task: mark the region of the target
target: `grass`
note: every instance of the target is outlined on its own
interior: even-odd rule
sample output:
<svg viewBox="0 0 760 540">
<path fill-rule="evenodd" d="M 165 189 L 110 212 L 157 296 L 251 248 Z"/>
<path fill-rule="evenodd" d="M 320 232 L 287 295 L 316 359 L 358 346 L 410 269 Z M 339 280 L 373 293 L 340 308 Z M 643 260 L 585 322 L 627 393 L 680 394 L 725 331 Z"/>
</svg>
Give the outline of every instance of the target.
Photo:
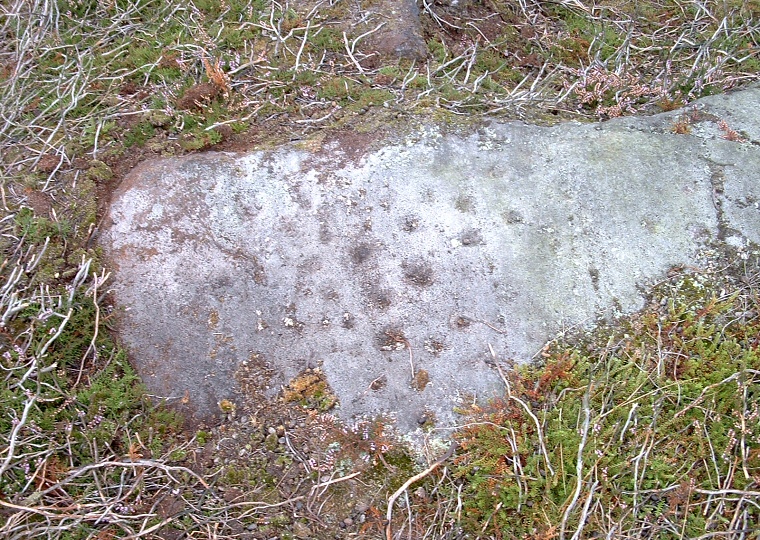
<svg viewBox="0 0 760 540">
<path fill-rule="evenodd" d="M 344 20 L 357 14 L 342 1 L 287 9 L 275 2 L 233 0 L 228 2 L 120 1 L 108 3 L 63 0 L 56 2 L 15 2 L 6 7 L 0 20 L 4 45 L 1 65 L 3 168 L 10 177 L 16 165 L 33 166 L 43 155 L 61 156 L 65 166 L 77 157 L 113 152 L 123 136 L 127 145 L 141 145 L 160 134 L 171 140 L 184 134 L 196 142 L 188 149 L 219 142 L 203 134 L 235 120 L 253 127 L 276 115 L 307 122 L 305 131 L 352 119 L 351 102 L 385 104 L 419 113 L 433 103 L 449 112 L 539 116 L 557 114 L 603 117 L 650 110 L 661 102 L 685 102 L 756 79 L 758 60 L 757 0 L 698 3 L 655 2 L 555 3 L 542 6 L 496 3 L 489 9 L 477 3 L 461 13 L 423 3 L 422 20 L 430 55 L 426 64 L 375 60 L 367 43 L 378 26 L 379 17 L 370 13 L 359 24 L 347 25 Z M 181 106 L 184 92 L 203 82 L 220 83 L 212 74 L 224 75 L 219 94 L 188 113 Z M 167 121 L 158 127 L 143 119 L 159 111 Z M 378 80 L 386 93 L 380 96 L 364 94 L 378 91 Z"/>
<path fill-rule="evenodd" d="M 0 401 L 0 532 L 4 538 L 146 538 L 174 534 L 188 537 L 251 538 L 287 537 L 306 525 L 316 538 L 342 534 L 402 538 L 548 538 L 625 537 L 757 539 L 760 455 L 757 261 L 735 262 L 721 273 L 679 274 L 655 289 L 649 309 L 600 332 L 546 348 L 540 364 L 514 369 L 502 361 L 507 396 L 489 406 L 466 411 L 455 455 L 398 495 L 389 530 L 384 522 L 388 497 L 421 469 L 381 418 L 348 429 L 326 414 L 334 399 L 321 377 L 295 381 L 286 400 L 262 418 L 231 406 L 225 425 L 187 435 L 176 415 L 151 403 L 111 332 L 107 268 L 103 268 L 95 241 L 105 197 L 133 162 L 148 156 L 190 153 L 241 138 L 267 145 L 325 130 L 393 122 L 397 116 L 450 119 L 464 114 L 552 121 L 563 118 L 595 119 L 668 109 L 757 80 L 760 69 L 760 5 L 757 0 L 600 2 L 473 2 L 457 11 L 422 0 L 421 21 L 429 56 L 423 61 L 376 59 L 370 44 L 382 21 L 369 2 L 282 3 L 268 0 L 113 0 L 11 0 L 0 6 Z"/>
</svg>

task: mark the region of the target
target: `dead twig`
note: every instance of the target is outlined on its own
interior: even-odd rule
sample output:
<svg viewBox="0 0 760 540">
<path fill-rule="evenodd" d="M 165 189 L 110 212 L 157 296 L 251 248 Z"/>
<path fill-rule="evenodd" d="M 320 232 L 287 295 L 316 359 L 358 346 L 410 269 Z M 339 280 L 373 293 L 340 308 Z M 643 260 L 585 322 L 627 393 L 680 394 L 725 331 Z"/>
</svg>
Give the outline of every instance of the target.
<svg viewBox="0 0 760 540">
<path fill-rule="evenodd" d="M 513 394 L 511 390 L 511 386 L 508 379 L 499 364 L 493 347 L 489 344 L 489 349 L 497 369 L 505 385 L 508 398 L 518 403 L 533 421 L 535 425 L 540 447 L 543 455 L 545 464 L 550 474 L 554 476 L 555 472 L 551 464 L 544 440 L 542 427 L 538 419 L 527 404 L 521 399 Z"/>
<path fill-rule="evenodd" d="M 458 444 L 455 440 L 444 455 L 422 472 L 410 478 L 395 492 L 391 496 L 388 500 L 386 516 L 386 526 L 385 528 L 386 540 L 392 540 L 392 520 L 393 506 L 397 498 L 407 490 L 411 485 L 427 476 L 436 470 L 442 464 L 452 456 L 458 447 Z"/>
</svg>

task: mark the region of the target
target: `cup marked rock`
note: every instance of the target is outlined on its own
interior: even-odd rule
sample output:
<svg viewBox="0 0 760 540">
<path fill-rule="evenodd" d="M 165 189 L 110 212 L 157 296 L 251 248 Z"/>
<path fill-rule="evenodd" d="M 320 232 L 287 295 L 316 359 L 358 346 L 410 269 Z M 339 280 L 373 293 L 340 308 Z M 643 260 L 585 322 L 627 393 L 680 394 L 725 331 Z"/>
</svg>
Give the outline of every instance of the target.
<svg viewBox="0 0 760 540">
<path fill-rule="evenodd" d="M 627 118 L 594 125 L 571 123 L 548 127 L 496 122 L 467 134 L 445 134 L 433 125 L 386 142 L 381 149 L 346 158 L 337 142 L 318 153 L 290 147 L 238 155 L 209 153 L 143 163 L 116 190 L 101 242 L 115 271 L 114 289 L 123 340 L 150 393 L 177 401 L 187 395 L 186 412 L 197 419 L 213 419 L 221 399 L 243 400 L 235 374 L 250 361 L 266 367 L 264 395 L 271 399 L 281 386 L 306 369 L 320 366 L 341 404 L 336 412 L 344 418 L 388 412 L 396 414 L 400 429 L 412 430 L 426 410 L 443 426 L 455 423 L 452 409 L 458 400 L 490 397 L 501 389 L 498 374 L 489 366 L 491 346 L 501 360 L 527 361 L 562 327 L 591 322 L 601 313 L 634 311 L 642 306 L 641 285 L 660 277 L 673 265 L 696 264 L 696 254 L 709 242 L 724 242 L 739 248 L 760 240 L 760 108 L 760 88 L 700 100 L 696 107 L 646 118 Z M 722 139 L 721 120 L 742 135 L 742 142 Z M 691 134 L 673 134 L 672 125 L 688 114 Z"/>
</svg>

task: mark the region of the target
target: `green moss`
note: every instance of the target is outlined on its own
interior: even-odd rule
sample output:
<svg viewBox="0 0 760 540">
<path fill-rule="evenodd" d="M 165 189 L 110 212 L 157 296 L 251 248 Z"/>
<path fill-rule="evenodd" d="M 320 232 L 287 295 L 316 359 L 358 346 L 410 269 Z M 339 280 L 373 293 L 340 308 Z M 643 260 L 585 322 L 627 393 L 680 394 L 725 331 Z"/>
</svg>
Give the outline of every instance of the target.
<svg viewBox="0 0 760 540">
<path fill-rule="evenodd" d="M 82 144 L 86 147 L 94 146 L 96 138 L 96 135 L 100 147 L 103 147 L 107 143 L 115 138 L 117 131 L 117 124 L 113 121 L 108 121 L 100 123 L 93 121 L 84 129 L 82 140 Z"/>
<path fill-rule="evenodd" d="M 269 523 L 274 527 L 283 527 L 291 523 L 291 518 L 287 514 L 281 513 L 273 516 L 269 519 Z"/>
<path fill-rule="evenodd" d="M 444 63 L 447 60 L 448 52 L 444 44 L 440 39 L 432 38 L 427 41 L 427 47 L 430 55 L 434 60 L 440 64 Z"/>
<path fill-rule="evenodd" d="M 369 89 L 360 91 L 356 96 L 354 101 L 350 104 L 349 108 L 352 110 L 357 110 L 373 106 L 380 106 L 387 102 L 391 102 L 395 99 L 395 95 L 390 91 L 383 89 Z"/>
<path fill-rule="evenodd" d="M 156 64 L 161 56 L 161 50 L 148 45 L 144 45 L 140 46 L 132 47 L 129 52 L 129 59 L 130 63 L 133 68 L 143 68 L 152 64 Z"/>
<path fill-rule="evenodd" d="M 78 18 L 85 18 L 95 14 L 98 4 L 97 0 L 58 0 L 57 3 L 59 10 L 63 12 L 69 12 L 74 16 Z"/>
<path fill-rule="evenodd" d="M 146 121 L 152 126 L 156 128 L 161 127 L 166 127 L 170 125 L 173 121 L 173 117 L 167 114 L 161 110 L 153 110 L 148 116 Z"/>
<path fill-rule="evenodd" d="M 107 164 L 99 160 L 91 160 L 86 173 L 87 178 L 95 182 L 101 182 L 109 180 L 113 177 L 113 171 Z"/>
<path fill-rule="evenodd" d="M 224 479 L 224 483 L 228 486 L 254 486 L 258 488 L 263 485 L 268 486 L 273 486 L 277 484 L 277 479 L 266 471 L 268 463 L 265 458 L 255 457 L 245 464 L 230 464 L 224 467 L 222 474 Z M 263 493 L 259 500 L 273 502 L 277 502 L 276 493 Z"/>
<path fill-rule="evenodd" d="M 184 133 L 180 139 L 180 146 L 187 151 L 195 151 L 207 148 L 222 141 L 222 135 L 218 132 L 214 130 L 205 130 L 199 129 L 193 131 Z"/>
<path fill-rule="evenodd" d="M 278 437 L 275 433 L 271 433 L 267 435 L 264 444 L 266 449 L 270 451 L 274 451 L 279 447 Z"/>
<path fill-rule="evenodd" d="M 352 92 L 355 88 L 356 84 L 353 80 L 343 77 L 336 78 L 331 78 L 321 83 L 321 84 L 317 89 L 317 96 L 319 99 L 339 101 L 344 101 Z"/>
<path fill-rule="evenodd" d="M 309 39 L 309 43 L 314 49 L 335 52 L 340 52 L 345 50 L 345 46 L 341 32 L 334 28 L 324 27 L 319 31 L 314 33 Z"/>
<path fill-rule="evenodd" d="M 18 234 L 26 238 L 29 243 L 42 243 L 48 238 L 53 238 L 66 239 L 72 231 L 70 221 L 64 220 L 53 221 L 47 218 L 36 216 L 31 208 L 25 207 L 16 212 L 14 219 Z"/>
<path fill-rule="evenodd" d="M 122 416 L 128 414 L 135 404 L 142 404 L 144 392 L 134 371 L 127 362 L 124 354 L 120 353 L 119 357 L 114 360 L 91 380 L 89 387 L 78 393 L 77 397 L 88 409 L 90 415 L 99 414 L 114 420 L 128 420 Z M 81 339 L 83 333 L 81 329 L 73 325 L 71 332 Z M 77 360 L 82 360 L 80 356 Z"/>
<path fill-rule="evenodd" d="M 151 138 L 156 135 L 155 126 L 149 121 L 143 121 L 130 128 L 128 132 L 124 136 L 123 143 L 128 148 L 132 146 L 142 146 Z"/>
<path fill-rule="evenodd" d="M 403 76 L 403 72 L 399 66 L 383 66 L 378 70 L 378 74 L 383 76 L 397 78 Z"/>
<path fill-rule="evenodd" d="M 675 500 L 688 490 L 693 514 L 709 500 L 692 489 L 717 489 L 717 478 L 731 478 L 732 489 L 747 489 L 749 479 L 760 471 L 760 458 L 750 458 L 760 447 L 760 422 L 743 423 L 740 418 L 755 414 L 746 396 L 760 393 L 760 360 L 752 341 L 760 328 L 758 320 L 742 318 L 749 297 L 734 285 L 734 292 L 717 297 L 711 291 L 727 285 L 685 275 L 657 291 L 650 308 L 615 327 L 601 330 L 578 346 L 555 346 L 542 365 L 524 367 L 509 375 L 512 391 L 523 403 L 505 397 L 475 415 L 473 425 L 462 432 L 461 444 L 464 450 L 454 474 L 463 480 L 466 521 L 477 531 L 486 519 L 493 530 L 509 530 L 514 537 L 550 531 L 564 520 L 569 531 L 578 529 L 580 508 L 564 516 L 577 488 L 576 464 L 581 446 L 582 472 L 581 500 L 591 497 L 613 517 L 621 531 L 636 528 L 636 514 L 683 524 L 687 538 L 707 533 L 705 519 L 690 519 Z M 535 420 L 526 413 L 524 404 L 528 404 L 542 424 L 544 453 Z M 603 526 L 603 516 L 592 513 L 587 521 L 589 529 Z M 747 474 L 731 476 L 730 469 L 741 460 Z M 745 429 L 744 450 L 736 442 L 737 429 Z M 664 495 L 654 498 L 638 495 L 642 490 Z"/>
<path fill-rule="evenodd" d="M 491 73 L 497 72 L 505 66 L 506 62 L 504 55 L 497 50 L 489 48 L 479 51 L 474 66 L 477 72 L 489 71 Z"/>
</svg>

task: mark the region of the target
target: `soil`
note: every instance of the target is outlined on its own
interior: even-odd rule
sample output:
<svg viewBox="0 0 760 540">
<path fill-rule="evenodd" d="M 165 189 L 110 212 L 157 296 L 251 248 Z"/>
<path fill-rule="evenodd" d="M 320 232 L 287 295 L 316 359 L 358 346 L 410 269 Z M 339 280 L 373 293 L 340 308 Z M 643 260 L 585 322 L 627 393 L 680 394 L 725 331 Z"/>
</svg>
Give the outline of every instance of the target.
<svg viewBox="0 0 760 540">
<path fill-rule="evenodd" d="M 196 431 L 209 436 L 204 444 L 196 444 L 182 464 L 205 478 L 216 478 L 215 492 L 228 503 L 265 501 L 273 507 L 256 512 L 256 521 L 233 518 L 226 524 L 239 538 L 270 539 L 282 531 L 305 533 L 301 537 L 324 539 L 355 537 L 380 538 L 385 527 L 382 512 L 390 486 L 387 482 L 397 473 L 408 474 L 406 470 L 390 465 L 389 460 L 411 464 L 395 447 L 393 436 L 385 433 L 382 422 L 368 423 L 351 430 L 343 426 L 327 413 L 314 406 L 319 404 L 308 395 L 317 387 L 325 391 L 324 379 L 318 371 L 309 370 L 296 380 L 275 400 L 265 398 L 259 391 L 267 367 L 252 363 L 238 373 L 239 380 L 246 390 L 259 397 L 240 404 L 226 403 L 229 413 L 221 425 L 213 427 L 193 426 Z M 163 506 L 166 512 L 179 515 L 184 509 L 181 500 Z M 161 532 L 163 539 L 180 532 L 167 525 Z"/>
<path fill-rule="evenodd" d="M 209 103 L 220 94 L 220 88 L 216 85 L 212 83 L 200 83 L 187 89 L 182 96 L 178 99 L 176 104 L 179 109 L 184 110 L 200 110 L 204 104 Z"/>
</svg>

